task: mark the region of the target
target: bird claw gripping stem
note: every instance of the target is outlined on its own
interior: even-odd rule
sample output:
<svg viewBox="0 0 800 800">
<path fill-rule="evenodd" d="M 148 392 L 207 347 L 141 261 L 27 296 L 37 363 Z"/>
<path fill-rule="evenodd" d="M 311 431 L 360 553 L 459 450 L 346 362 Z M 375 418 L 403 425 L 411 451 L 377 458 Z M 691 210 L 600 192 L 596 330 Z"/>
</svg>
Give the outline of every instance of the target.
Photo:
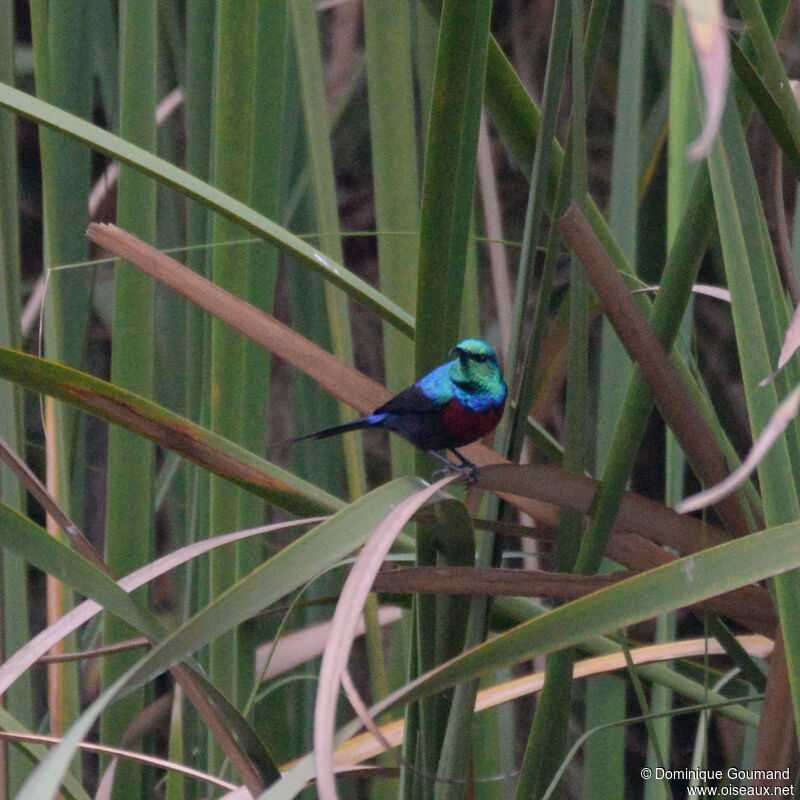
<svg viewBox="0 0 800 800">
<path fill-rule="evenodd" d="M 455 468 L 465 476 L 468 486 L 471 486 L 480 481 L 481 475 L 481 471 L 479 467 L 474 464 L 464 465 Z"/>
<path fill-rule="evenodd" d="M 437 480 L 441 477 L 445 477 L 450 472 L 457 472 L 464 476 L 468 486 L 472 486 L 480 480 L 481 474 L 480 468 L 475 464 L 471 462 L 455 450 L 451 451 L 461 460 L 461 464 L 455 464 L 444 456 L 434 451 L 429 451 L 429 453 L 443 462 L 447 465 L 445 468 L 435 471 L 431 477 L 432 480 Z"/>
</svg>

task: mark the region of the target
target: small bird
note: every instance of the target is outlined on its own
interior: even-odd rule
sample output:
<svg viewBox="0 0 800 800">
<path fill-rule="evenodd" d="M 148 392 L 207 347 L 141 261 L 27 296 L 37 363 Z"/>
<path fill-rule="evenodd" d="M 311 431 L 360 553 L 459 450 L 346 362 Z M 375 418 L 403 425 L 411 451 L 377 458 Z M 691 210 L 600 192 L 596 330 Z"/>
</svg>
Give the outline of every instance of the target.
<svg viewBox="0 0 800 800">
<path fill-rule="evenodd" d="M 467 338 L 451 350 L 452 360 L 438 367 L 367 416 L 348 423 L 324 429 L 292 440 L 320 439 L 359 429 L 384 428 L 399 434 L 418 448 L 429 452 L 446 463 L 450 469 L 462 472 L 470 484 L 479 479 L 480 469 L 455 449 L 472 443 L 494 429 L 502 418 L 508 390 L 501 373 L 493 347 L 481 340 Z M 460 460 L 459 466 L 435 451 L 448 449 Z"/>
</svg>

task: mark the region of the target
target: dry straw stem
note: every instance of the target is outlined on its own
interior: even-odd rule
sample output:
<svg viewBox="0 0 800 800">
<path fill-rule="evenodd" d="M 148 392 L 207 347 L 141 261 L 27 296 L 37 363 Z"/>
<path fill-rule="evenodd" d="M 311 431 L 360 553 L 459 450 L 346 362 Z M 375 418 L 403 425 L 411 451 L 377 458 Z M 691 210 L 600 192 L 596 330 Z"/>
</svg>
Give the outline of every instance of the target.
<svg viewBox="0 0 800 800">
<path fill-rule="evenodd" d="M 724 480 L 729 472 L 725 457 L 708 425 L 644 314 L 633 298 L 622 277 L 578 205 L 573 201 L 565 214 L 558 222 L 558 226 L 569 245 L 579 257 L 611 323 L 624 346 L 639 368 L 653 395 L 665 421 L 675 434 L 683 450 L 702 483 L 711 486 Z M 719 500 L 717 509 L 729 531 L 737 535 L 749 533 L 747 520 L 738 498 L 734 495 Z"/>
<path fill-rule="evenodd" d="M 387 388 L 339 360 L 334 356 L 274 318 L 221 288 L 135 236 L 112 224 L 91 223 L 86 234 L 90 240 L 114 255 L 122 258 L 193 302 L 244 335 L 304 372 L 333 397 L 349 405 L 361 414 L 369 414 L 393 396 Z M 557 518 L 557 510 L 533 500 L 522 500 L 500 494 L 534 519 L 551 521 Z M 509 462 L 483 444 L 476 443 L 463 448 L 465 455 L 479 466 Z"/>
<path fill-rule="evenodd" d="M 312 659 L 321 654 L 330 635 L 331 622 L 327 621 L 295 630 L 281 636 L 277 641 L 273 640 L 258 646 L 255 653 L 255 673 L 262 682 L 268 681 Z M 382 628 L 395 624 L 402 618 L 403 610 L 397 606 L 380 606 L 378 613 L 378 623 Z M 366 626 L 362 617 L 356 628 L 356 636 L 362 636 L 365 632 Z"/>
<path fill-rule="evenodd" d="M 720 126 L 730 77 L 730 59 L 727 26 L 721 0 L 714 0 L 710 3 L 703 0 L 682 0 L 689 29 L 700 69 L 706 101 L 705 108 L 705 122 L 700 136 L 687 148 L 687 157 L 691 160 L 698 160 L 707 155 L 713 143 Z"/>
<path fill-rule="evenodd" d="M 718 641 L 699 638 L 633 648 L 630 652 L 632 661 L 636 666 L 684 658 L 726 655 Z M 540 691 L 544 682 L 545 672 L 538 672 L 481 690 L 476 698 L 475 711 L 480 712 Z M 335 754 L 335 764 L 339 768 L 360 763 L 383 752 L 384 748 L 368 731 L 355 736 L 342 745 Z M 575 663 L 572 676 L 575 680 L 626 669 L 628 665 L 624 653 L 619 652 L 588 658 Z M 772 651 L 773 643 L 769 638 L 757 635 L 737 636 L 739 643 L 747 653 L 754 657 L 767 658 Z M 404 720 L 397 720 L 380 726 L 381 736 L 393 747 L 401 746 L 404 736 Z M 282 766 L 282 772 L 292 767 L 293 763 Z"/>
</svg>

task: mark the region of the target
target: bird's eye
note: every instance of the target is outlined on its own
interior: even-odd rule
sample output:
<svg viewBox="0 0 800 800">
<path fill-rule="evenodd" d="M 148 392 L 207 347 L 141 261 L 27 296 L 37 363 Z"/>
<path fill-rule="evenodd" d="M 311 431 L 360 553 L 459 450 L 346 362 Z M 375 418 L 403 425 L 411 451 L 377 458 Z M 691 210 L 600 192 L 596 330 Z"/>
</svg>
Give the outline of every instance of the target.
<svg viewBox="0 0 800 800">
<path fill-rule="evenodd" d="M 487 358 L 486 354 L 476 354 L 472 357 L 476 362 L 481 363 L 486 362 Z"/>
</svg>

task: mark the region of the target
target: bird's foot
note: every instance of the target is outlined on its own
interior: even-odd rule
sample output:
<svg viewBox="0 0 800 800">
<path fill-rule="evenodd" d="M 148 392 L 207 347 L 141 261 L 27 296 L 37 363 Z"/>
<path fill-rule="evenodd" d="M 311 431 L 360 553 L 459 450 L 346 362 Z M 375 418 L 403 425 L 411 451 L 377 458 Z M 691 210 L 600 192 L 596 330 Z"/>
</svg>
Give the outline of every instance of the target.
<svg viewBox="0 0 800 800">
<path fill-rule="evenodd" d="M 453 472 L 460 473 L 465 479 L 468 486 L 472 486 L 479 481 L 481 476 L 480 469 L 476 466 L 469 467 L 461 465 L 451 464 L 450 468 L 445 468 L 435 471 L 431 477 L 431 481 L 435 481 L 445 477 Z"/>
<path fill-rule="evenodd" d="M 430 481 L 432 483 L 442 479 L 451 473 L 453 471 L 450 469 L 443 468 L 435 471 L 431 474 Z"/>
<path fill-rule="evenodd" d="M 456 469 L 464 474 L 469 486 L 473 485 L 479 481 L 481 477 L 481 471 L 479 467 L 461 454 L 458 450 L 451 448 L 451 452 L 458 458 L 462 465 L 456 467 Z"/>
<path fill-rule="evenodd" d="M 481 477 L 481 469 L 476 465 L 472 463 L 454 466 L 454 469 L 464 475 L 468 486 L 471 486 L 477 483 Z"/>
<path fill-rule="evenodd" d="M 436 480 L 447 475 L 450 472 L 457 472 L 464 476 L 468 486 L 472 486 L 480 480 L 481 475 L 481 471 L 479 467 L 462 456 L 461 454 L 454 450 L 455 455 L 458 456 L 462 463 L 456 464 L 440 454 L 434 451 L 429 452 L 446 464 L 446 468 L 436 471 L 432 476 L 432 480 Z"/>
</svg>

